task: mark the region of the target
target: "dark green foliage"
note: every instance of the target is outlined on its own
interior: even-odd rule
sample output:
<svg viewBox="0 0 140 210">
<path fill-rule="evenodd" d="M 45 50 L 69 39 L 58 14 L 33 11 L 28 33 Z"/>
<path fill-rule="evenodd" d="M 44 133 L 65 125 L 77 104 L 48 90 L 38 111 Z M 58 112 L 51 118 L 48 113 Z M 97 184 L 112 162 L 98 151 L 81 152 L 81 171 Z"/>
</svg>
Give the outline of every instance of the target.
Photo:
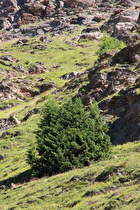
<svg viewBox="0 0 140 210">
<path fill-rule="evenodd" d="M 47 174 L 50 175 L 61 172 L 67 171 L 76 167 L 80 167 L 88 165 L 92 160 L 97 160 L 104 157 L 108 156 L 110 149 L 110 138 L 106 133 L 108 129 L 101 116 L 98 108 L 96 103 L 90 106 L 87 111 L 79 98 L 74 101 L 70 100 L 66 103 L 60 106 L 56 102 L 52 100 L 48 101 L 45 105 L 42 111 L 41 116 L 42 116 L 36 136 L 37 142 L 36 149 L 31 148 L 28 152 L 28 162 L 31 166 L 34 171 L 41 175 Z"/>
</svg>

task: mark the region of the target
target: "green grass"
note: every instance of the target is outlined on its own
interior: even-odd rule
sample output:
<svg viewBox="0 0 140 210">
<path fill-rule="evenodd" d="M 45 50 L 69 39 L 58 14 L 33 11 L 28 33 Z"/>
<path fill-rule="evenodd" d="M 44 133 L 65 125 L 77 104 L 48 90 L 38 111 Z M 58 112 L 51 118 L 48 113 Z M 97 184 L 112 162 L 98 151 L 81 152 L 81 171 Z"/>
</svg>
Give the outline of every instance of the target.
<svg viewBox="0 0 140 210">
<path fill-rule="evenodd" d="M 136 142 L 132 143 L 128 143 L 124 145 L 120 146 L 114 146 L 113 151 L 112 158 L 93 163 L 89 166 L 81 169 L 77 169 L 61 174 L 56 175 L 51 177 L 45 177 L 38 179 L 33 179 L 28 182 L 22 183 L 16 183 L 12 189 L 8 188 L 1 190 L 0 202 L 1 204 L 1 209 L 13 209 L 11 208 L 20 209 L 73 209 L 77 210 L 84 209 L 95 209 L 93 208 L 102 209 L 138 209 L 140 200 L 139 191 L 138 178 L 140 174 L 140 170 L 139 169 L 140 165 L 139 161 L 140 155 L 139 151 L 140 147 L 140 142 Z M 17 152 L 16 155 L 12 161 L 12 165 L 15 161 L 17 162 L 16 166 L 20 173 L 29 169 L 26 163 L 22 164 L 23 160 L 20 159 L 20 154 L 19 156 Z M 105 171 L 108 171 L 110 177 L 105 181 L 96 181 L 97 177 Z M 16 175 L 14 166 L 12 166 L 11 171 L 9 170 L 6 172 L 11 175 L 9 177 Z M 19 160 L 20 164 L 17 164 Z M 5 179 L 3 177 L 1 180 Z"/>
<path fill-rule="evenodd" d="M 97 54 L 101 55 L 100 54 L 107 52 L 111 52 L 112 51 L 116 52 L 120 50 L 125 47 L 126 47 L 126 44 L 123 42 L 113 37 L 109 37 L 111 36 L 106 33 L 105 32 L 103 38 L 101 38 L 100 47 L 97 53 Z"/>
<path fill-rule="evenodd" d="M 83 25 L 71 34 L 65 33 L 56 37 L 52 37 L 51 35 L 48 35 L 53 42 L 47 43 L 43 43 L 40 41 L 40 37 L 30 38 L 27 44 L 29 45 L 24 45 L 16 44 L 17 40 L 7 42 L 3 42 L 0 47 L 0 56 L 11 55 L 19 61 L 15 62 L 4 61 L 5 65 L 0 64 L 0 68 L 3 70 L 0 73 L 0 79 L 6 79 L 6 81 L 10 81 L 17 90 L 22 86 L 24 86 L 24 84 L 32 90 L 36 90 L 39 92 L 38 88 L 36 88 L 36 83 L 37 85 L 39 79 L 43 78 L 44 79 L 43 83 L 48 82 L 54 82 L 58 88 L 62 87 L 66 81 L 60 78 L 63 74 L 69 73 L 73 71 L 82 72 L 88 68 L 92 67 L 94 63 L 97 58 L 96 52 L 98 49 L 98 42 L 94 41 L 87 40 L 83 42 L 77 43 L 79 42 L 72 40 L 79 34 L 83 28 Z M 27 69 L 28 70 L 33 66 L 34 66 L 36 62 L 42 62 L 48 71 L 45 73 L 32 75 L 27 73 Z M 21 99 L 25 101 L 27 100 L 27 97 L 23 95 L 19 92 L 16 96 L 17 100 Z M 39 44 L 47 48 L 44 50 L 34 49 L 34 46 Z M 17 71 L 16 69 L 19 65 L 23 66 L 25 73 L 21 71 Z M 29 53 L 33 50 L 34 54 Z"/>
</svg>

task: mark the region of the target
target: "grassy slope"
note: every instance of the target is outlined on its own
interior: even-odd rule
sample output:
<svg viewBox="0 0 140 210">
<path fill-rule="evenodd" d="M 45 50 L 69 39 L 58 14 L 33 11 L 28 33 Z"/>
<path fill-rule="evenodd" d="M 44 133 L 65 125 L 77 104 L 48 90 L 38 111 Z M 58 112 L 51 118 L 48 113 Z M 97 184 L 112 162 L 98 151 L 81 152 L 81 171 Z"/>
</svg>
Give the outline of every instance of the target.
<svg viewBox="0 0 140 210">
<path fill-rule="evenodd" d="M 117 209 L 138 209 L 140 200 L 138 193 L 138 180 L 140 164 L 139 163 L 139 152 L 140 144 L 139 142 L 125 144 L 127 145 L 113 147 L 112 159 L 94 163 L 88 167 L 82 169 L 78 169 L 51 177 L 47 177 L 22 183 L 24 179 L 28 178 L 28 173 L 29 167 L 26 162 L 26 153 L 30 143 L 35 141 L 35 136 L 34 131 L 37 127 L 37 123 L 39 120 L 39 113 L 31 117 L 26 121 L 17 126 L 12 127 L 7 131 L 9 132 L 5 137 L 0 139 L 0 154 L 6 157 L 1 161 L 0 170 L 0 179 L 1 183 L 11 186 L 10 182 L 16 184 L 13 188 L 9 188 L 0 189 L 1 193 L 0 198 L 0 209 L 19 209 L 23 208 L 30 209 L 77 209 Z M 66 35 L 51 38 L 53 42 L 44 44 L 47 48 L 43 51 L 35 50 L 35 54 L 30 54 L 30 50 L 33 50 L 33 45 L 40 43 L 38 37 L 29 40 L 29 46 L 20 46 L 16 47 L 13 45 L 16 41 L 5 43 L 1 46 L 1 55 L 10 54 L 17 59 L 21 61 L 15 65 L 22 65 L 27 69 L 37 61 L 44 62 L 45 66 L 51 71 L 40 75 L 24 75 L 16 72 L 16 77 L 10 78 L 13 82 L 19 77 L 24 76 L 24 79 L 32 79 L 32 85 L 41 77 L 45 78 L 46 82 L 52 81 L 56 83 L 57 87 L 61 87 L 66 81 L 60 79 L 60 76 L 68 72 L 77 71 L 81 72 L 92 66 L 97 57 L 95 53 L 98 49 L 98 43 L 95 41 L 87 41 L 79 43 L 72 40 L 83 29 L 79 27 L 79 30 L 68 36 Z M 39 108 L 42 104 L 50 95 L 53 90 L 44 93 L 26 101 L 20 102 L 20 105 L 14 107 L 0 112 L 0 118 L 9 117 L 10 114 L 14 114 L 20 121 L 34 107 Z M 69 91 L 64 93 L 59 91 L 54 97 L 60 101 L 64 101 L 76 92 Z M 107 172 L 108 178 L 105 182 L 95 180 L 98 175 L 103 172 Z M 8 70 L 13 71 L 10 67 L 4 67 L 2 64 L 3 73 Z M 20 131 L 19 135 L 15 136 L 16 131 Z M 86 83 L 86 78 L 82 80 Z M 24 63 L 28 61 L 28 65 Z M 54 68 L 59 65 L 59 68 Z"/>
<path fill-rule="evenodd" d="M 106 160 L 91 164 L 91 166 L 80 169 L 76 169 L 72 171 L 50 177 L 46 177 L 21 184 L 20 183 L 16 184 L 13 188 L 1 190 L 0 202 L 1 204 L 1 209 L 60 209 L 76 209 L 74 210 L 83 209 L 136 209 L 138 210 L 140 206 L 139 187 L 139 178 L 140 173 L 139 169 L 140 165 L 139 161 L 140 157 L 140 145 L 139 141 L 134 143 L 129 143 L 125 145 L 113 147 L 113 152 L 111 160 Z M 104 181 L 97 179 L 98 175 L 102 174 L 104 172 L 103 178 L 106 180 Z"/>
</svg>

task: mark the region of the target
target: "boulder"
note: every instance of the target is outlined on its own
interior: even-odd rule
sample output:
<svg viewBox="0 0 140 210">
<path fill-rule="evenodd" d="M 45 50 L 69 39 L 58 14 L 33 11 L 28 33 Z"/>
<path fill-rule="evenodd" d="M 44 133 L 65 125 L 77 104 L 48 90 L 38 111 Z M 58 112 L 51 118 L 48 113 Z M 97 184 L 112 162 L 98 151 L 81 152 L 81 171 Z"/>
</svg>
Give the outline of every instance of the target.
<svg viewBox="0 0 140 210">
<path fill-rule="evenodd" d="M 78 41 L 80 41 L 82 39 L 95 40 L 101 39 L 103 36 L 101 32 L 93 32 L 95 33 L 90 33 L 82 34 L 79 36 Z"/>
<path fill-rule="evenodd" d="M 12 115 L 8 118 L 8 122 L 11 124 L 19 124 L 21 122 L 13 115 Z"/>
<path fill-rule="evenodd" d="M 4 131 L 5 130 L 10 126 L 15 125 L 20 123 L 20 121 L 14 116 L 12 115 L 8 118 L 0 119 L 0 132 Z"/>
<path fill-rule="evenodd" d="M 1 60 L 12 62 L 17 62 L 19 61 L 12 56 L 10 55 L 4 55 L 6 56 L 1 56 L 0 59 Z"/>
<path fill-rule="evenodd" d="M 14 21 L 15 14 L 19 9 L 18 5 L 17 4 L 17 0 L 4 0 L 0 2 L 0 29 L 4 28 L 5 29 L 9 29 L 7 30 L 11 29 L 12 25 L 11 27 L 11 23 L 15 22 Z"/>
<path fill-rule="evenodd" d="M 130 7 L 134 6 L 134 2 L 131 0 L 120 0 L 118 3 L 118 4 L 123 6 L 126 7 Z"/>
<path fill-rule="evenodd" d="M 97 22 L 101 22 L 103 20 L 107 20 L 110 16 L 110 14 L 100 13 L 98 13 L 94 15 L 93 21 Z"/>
<path fill-rule="evenodd" d="M 140 11 L 139 14 L 137 22 L 140 26 Z"/>
<path fill-rule="evenodd" d="M 0 31 L 1 29 L 10 30 L 12 28 L 11 23 L 6 19 L 1 17 L 0 20 Z"/>
<path fill-rule="evenodd" d="M 124 62 L 130 63 L 134 63 L 139 61 L 140 57 L 140 43 L 137 44 L 133 46 L 128 46 L 124 48 L 113 56 L 112 58 L 111 65 L 113 65 L 117 63 L 126 63 Z"/>
<path fill-rule="evenodd" d="M 35 16 L 39 17 L 43 17 L 43 16 L 45 12 L 46 6 L 45 6 L 42 4 L 38 2 L 33 2 L 35 3 L 27 3 L 23 5 L 23 9 L 25 13 L 29 13 Z"/>
<path fill-rule="evenodd" d="M 41 74 L 47 72 L 48 72 L 48 70 L 44 65 L 44 64 L 40 62 L 36 62 L 35 65 L 34 65 L 28 70 L 29 74 Z"/>
<path fill-rule="evenodd" d="M 134 25 L 133 23 L 129 22 L 121 22 L 117 23 L 114 27 L 114 33 L 116 37 L 121 33 L 126 33 L 126 31 L 131 31 L 133 29 Z"/>
<path fill-rule="evenodd" d="M 34 91 L 31 87 L 23 86 L 20 88 L 20 91 L 24 96 L 29 97 L 33 97 L 39 94 L 39 92 L 35 90 Z"/>
<path fill-rule="evenodd" d="M 61 76 L 61 80 L 62 79 L 68 80 L 74 78 L 78 75 L 80 75 L 80 73 L 78 72 L 72 72 Z"/>
<path fill-rule="evenodd" d="M 40 41 L 46 43 L 51 42 L 51 39 L 49 37 L 45 36 L 41 36 L 40 39 Z"/>
<path fill-rule="evenodd" d="M 67 8 L 72 7 L 79 7 L 79 6 L 83 8 L 86 8 L 90 6 L 93 6 L 95 2 L 94 0 L 89 0 L 91 1 L 85 0 L 66 0 L 64 1 L 65 3 L 65 7 L 69 7 Z"/>
<path fill-rule="evenodd" d="M 2 155 L 0 155 L 0 161 L 4 159 L 5 157 Z"/>
<path fill-rule="evenodd" d="M 37 87 L 40 89 L 40 93 L 42 93 L 49 90 L 53 88 L 56 88 L 56 85 L 52 82 L 49 82 L 42 84 Z"/>
<path fill-rule="evenodd" d="M 37 17 L 31 14 L 27 13 L 23 13 L 20 18 L 19 18 L 17 23 L 18 25 L 19 26 L 25 24 L 33 23 L 37 21 L 39 19 Z"/>
<path fill-rule="evenodd" d="M 39 109 L 35 108 L 31 110 L 31 112 L 30 110 L 26 116 L 25 114 L 25 116 L 22 120 L 23 123 L 25 121 L 28 120 L 28 118 L 32 116 L 34 114 L 38 114 L 39 113 Z"/>
</svg>

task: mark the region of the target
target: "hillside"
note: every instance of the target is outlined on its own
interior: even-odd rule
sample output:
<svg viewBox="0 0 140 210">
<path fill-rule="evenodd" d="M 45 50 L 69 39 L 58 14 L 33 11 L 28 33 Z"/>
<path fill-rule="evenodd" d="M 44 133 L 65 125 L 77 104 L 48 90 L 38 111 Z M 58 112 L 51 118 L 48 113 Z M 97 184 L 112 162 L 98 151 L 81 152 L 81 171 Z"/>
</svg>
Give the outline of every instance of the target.
<svg viewBox="0 0 140 210">
<path fill-rule="evenodd" d="M 95 1 L 79 0 L 51 1 L 47 0 L 37 1 L 3 0 L 0 4 L 0 164 L 0 189 L 1 193 L 0 200 L 0 209 L 84 209 L 140 209 L 139 187 L 140 177 L 140 149 L 140 55 L 140 5 L 139 0 L 115 1 L 105 1 L 99 0 Z M 31 177 L 30 168 L 26 161 L 27 151 L 31 143 L 35 144 L 35 132 L 39 121 L 41 106 L 50 98 L 57 100 L 60 104 L 75 96 L 80 97 L 86 106 L 96 100 L 103 116 L 109 127 L 109 132 L 113 146 L 113 151 L 109 160 L 102 160 L 98 162 L 93 162 L 90 166 L 80 169 L 75 169 L 66 173 L 56 175 L 51 177 L 35 178 Z"/>
<path fill-rule="evenodd" d="M 138 210 L 140 206 L 139 187 L 140 182 L 139 177 L 139 160 L 140 156 L 139 153 L 140 145 L 139 141 L 134 143 L 127 143 L 126 145 L 118 146 L 114 147 L 112 157 L 110 160 L 106 160 L 91 164 L 90 166 L 81 169 L 77 169 L 61 174 L 56 175 L 51 177 L 44 177 L 39 179 L 35 178 L 28 182 L 28 180 L 24 181 L 24 177 L 28 178 L 28 171 L 24 172 L 18 176 L 15 175 L 18 167 L 18 162 L 22 162 L 17 160 L 17 156 L 12 160 L 13 166 L 11 169 L 14 176 L 11 178 L 7 179 L 7 182 L 12 182 L 9 188 L 1 189 L 0 204 L 1 202 L 1 209 L 42 209 L 46 210 L 59 209 L 107 209 L 136 209 Z M 5 167 L 5 173 L 9 174 L 10 173 L 9 169 Z M 15 160 L 16 166 L 14 163 Z"/>
</svg>

